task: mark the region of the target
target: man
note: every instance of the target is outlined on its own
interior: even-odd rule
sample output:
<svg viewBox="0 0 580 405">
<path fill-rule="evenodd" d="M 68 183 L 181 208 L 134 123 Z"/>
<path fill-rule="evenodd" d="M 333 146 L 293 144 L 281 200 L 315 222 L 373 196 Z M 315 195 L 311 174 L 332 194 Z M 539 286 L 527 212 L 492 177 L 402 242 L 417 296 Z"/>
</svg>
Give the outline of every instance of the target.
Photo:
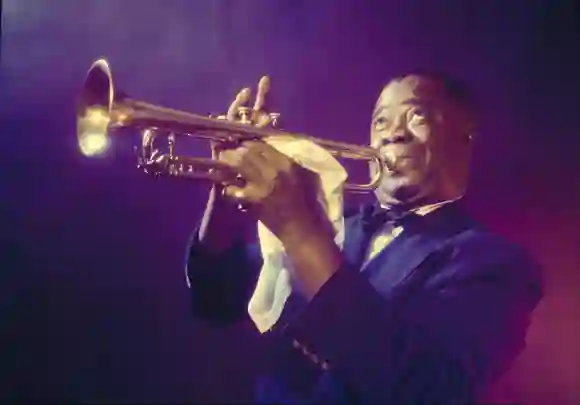
<svg viewBox="0 0 580 405">
<path fill-rule="evenodd" d="M 195 315 L 214 322 L 233 322 L 244 318 L 261 264 L 259 251 L 243 245 L 242 230 L 260 220 L 281 240 L 293 266 L 291 276 L 294 289 L 276 326 L 262 336 L 268 351 L 268 377 L 259 380 L 257 400 L 279 403 L 465 403 L 474 400 L 509 367 L 523 347 L 530 316 L 541 297 L 540 271 L 522 250 L 479 225 L 459 208 L 467 186 L 472 140 L 476 126 L 475 106 L 464 86 L 441 74 L 421 73 L 396 77 L 383 89 L 376 104 L 371 125 L 371 144 L 382 152 L 392 167 L 376 190 L 377 203 L 345 218 L 345 241 L 342 251 L 333 243 L 334 231 L 315 199 L 310 176 L 288 158 L 262 142 L 247 142 L 235 149 L 216 152 L 216 157 L 242 175 L 247 184 L 213 188 L 200 228 L 194 234 L 188 252 L 187 272 Z M 258 122 L 265 123 L 261 110 L 266 86 L 260 87 L 254 108 Z M 238 95 L 228 113 L 229 119 L 250 96 L 247 88 Z M 231 201 L 248 203 L 249 214 L 239 213 Z"/>
</svg>

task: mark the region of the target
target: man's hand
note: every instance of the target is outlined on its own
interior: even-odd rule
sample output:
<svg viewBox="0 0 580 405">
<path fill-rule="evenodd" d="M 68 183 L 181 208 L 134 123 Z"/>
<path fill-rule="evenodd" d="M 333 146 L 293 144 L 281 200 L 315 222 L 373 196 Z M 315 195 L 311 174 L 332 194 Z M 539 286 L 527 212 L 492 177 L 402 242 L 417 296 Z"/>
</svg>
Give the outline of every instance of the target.
<svg viewBox="0 0 580 405">
<path fill-rule="evenodd" d="M 243 235 L 251 224 L 246 215 L 242 214 L 229 198 L 224 198 L 225 194 L 223 186 L 215 183 L 211 190 L 199 231 L 199 238 L 209 250 L 217 254 L 226 250 L 232 245 L 233 241 Z M 270 116 L 262 110 L 269 87 L 269 77 L 264 77 L 260 80 L 254 105 L 252 109 L 251 118 L 254 125 L 262 127 L 270 124 Z M 251 90 L 247 88 L 239 92 L 228 109 L 225 119 L 232 121 L 240 121 L 239 111 L 241 107 L 245 107 L 251 97 Z M 221 154 L 229 146 L 216 143 L 211 143 L 213 159 L 220 160 Z"/>
<path fill-rule="evenodd" d="M 334 242 L 334 230 L 322 207 L 318 198 L 320 176 L 297 164 L 294 160 L 262 141 L 247 141 L 233 149 L 222 149 L 218 151 L 217 159 L 241 175 L 244 181 L 243 186 L 230 184 L 221 189 L 225 197 L 247 205 L 253 218 L 260 221 L 281 240 L 294 265 L 295 277 L 307 297 L 312 297 L 321 286 L 341 265 L 341 254 Z M 268 115 L 261 112 L 269 85 L 268 80 L 263 78 L 260 82 L 259 88 L 253 110 L 253 121 L 258 125 L 267 125 L 270 119 Z M 250 96 L 249 89 L 244 89 L 238 95 L 228 112 L 227 118 L 232 119 L 241 105 L 247 102 Z"/>
<path fill-rule="evenodd" d="M 295 161 L 264 142 L 258 141 L 247 141 L 237 148 L 221 152 L 220 161 L 229 165 L 232 169 L 241 174 L 245 182 L 244 186 L 230 185 L 226 186 L 224 190 L 225 195 L 233 200 L 241 202 L 248 206 L 251 214 L 259 220 L 283 242 L 292 242 L 295 238 L 299 240 L 313 231 L 318 232 L 322 231 L 332 235 L 332 227 L 325 215 L 320 204 L 317 200 L 317 194 L 319 187 L 319 176 L 298 165 Z"/>
<path fill-rule="evenodd" d="M 244 185 L 226 185 L 221 191 L 225 197 L 248 206 L 255 219 L 260 221 L 282 240 L 290 239 L 311 231 L 313 227 L 326 229 L 330 225 L 321 211 L 317 202 L 318 176 L 295 163 L 292 159 L 265 143 L 257 141 L 246 141 L 234 148 L 224 145 L 214 144 L 214 155 L 218 161 L 227 165 L 242 176 Z M 265 76 L 260 79 L 254 103 L 251 112 L 252 125 L 263 127 L 270 123 L 270 116 L 264 109 L 268 92 L 270 88 L 270 79 Z M 240 108 L 247 106 L 251 98 L 251 89 L 245 88 L 240 91 L 227 111 L 226 120 L 238 121 Z"/>
</svg>

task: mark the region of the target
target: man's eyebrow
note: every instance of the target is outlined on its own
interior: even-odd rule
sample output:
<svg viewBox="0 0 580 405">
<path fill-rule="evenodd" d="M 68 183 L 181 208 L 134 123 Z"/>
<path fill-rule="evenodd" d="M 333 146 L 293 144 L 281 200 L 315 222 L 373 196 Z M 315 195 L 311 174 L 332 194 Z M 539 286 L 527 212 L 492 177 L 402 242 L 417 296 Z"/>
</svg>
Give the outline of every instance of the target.
<svg viewBox="0 0 580 405">
<path fill-rule="evenodd" d="M 377 118 L 377 116 L 383 112 L 383 111 L 389 109 L 385 106 L 378 106 L 380 107 L 376 108 L 372 115 L 372 118 L 373 120 Z"/>
<path fill-rule="evenodd" d="M 415 98 L 407 100 L 403 103 L 401 104 L 408 106 L 422 106 L 428 103 L 426 100 L 417 98 Z"/>
<path fill-rule="evenodd" d="M 426 104 L 425 100 L 421 100 L 417 98 L 413 99 L 409 99 L 402 103 L 403 106 L 422 106 Z M 385 105 L 381 105 L 376 108 L 373 113 L 372 118 L 374 120 L 380 114 L 385 111 L 389 109 L 389 107 Z"/>
</svg>

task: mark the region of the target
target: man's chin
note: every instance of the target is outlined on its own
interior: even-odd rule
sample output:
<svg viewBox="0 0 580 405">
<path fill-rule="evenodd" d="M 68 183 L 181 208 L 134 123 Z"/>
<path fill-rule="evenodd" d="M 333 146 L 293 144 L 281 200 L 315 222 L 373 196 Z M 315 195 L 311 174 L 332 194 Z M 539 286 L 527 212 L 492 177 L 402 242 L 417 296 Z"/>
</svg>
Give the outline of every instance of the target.
<svg viewBox="0 0 580 405">
<path fill-rule="evenodd" d="M 424 197 L 425 192 L 424 188 L 420 182 L 414 181 L 414 179 L 404 176 L 397 177 L 393 176 L 388 180 L 388 184 L 384 184 L 380 186 L 376 193 L 378 199 L 381 204 L 390 205 L 405 205 L 410 204 Z"/>
<path fill-rule="evenodd" d="M 420 199 L 424 196 L 422 190 L 418 185 L 412 184 L 407 185 L 396 189 L 391 194 L 393 198 L 402 203 L 406 205 L 414 202 Z"/>
</svg>

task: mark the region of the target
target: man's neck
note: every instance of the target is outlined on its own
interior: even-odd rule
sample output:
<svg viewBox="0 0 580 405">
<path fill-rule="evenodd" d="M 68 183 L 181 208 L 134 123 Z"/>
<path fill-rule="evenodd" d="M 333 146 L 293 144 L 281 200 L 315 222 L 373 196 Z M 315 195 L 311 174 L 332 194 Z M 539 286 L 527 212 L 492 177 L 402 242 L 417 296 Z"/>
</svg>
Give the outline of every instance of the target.
<svg viewBox="0 0 580 405">
<path fill-rule="evenodd" d="M 461 195 L 456 198 L 449 199 L 437 198 L 429 198 L 419 199 L 411 203 L 407 204 L 380 204 L 382 208 L 395 210 L 399 211 L 403 211 L 414 212 L 420 215 L 425 215 L 430 212 L 440 207 L 449 203 L 454 202 L 464 197 Z"/>
</svg>

